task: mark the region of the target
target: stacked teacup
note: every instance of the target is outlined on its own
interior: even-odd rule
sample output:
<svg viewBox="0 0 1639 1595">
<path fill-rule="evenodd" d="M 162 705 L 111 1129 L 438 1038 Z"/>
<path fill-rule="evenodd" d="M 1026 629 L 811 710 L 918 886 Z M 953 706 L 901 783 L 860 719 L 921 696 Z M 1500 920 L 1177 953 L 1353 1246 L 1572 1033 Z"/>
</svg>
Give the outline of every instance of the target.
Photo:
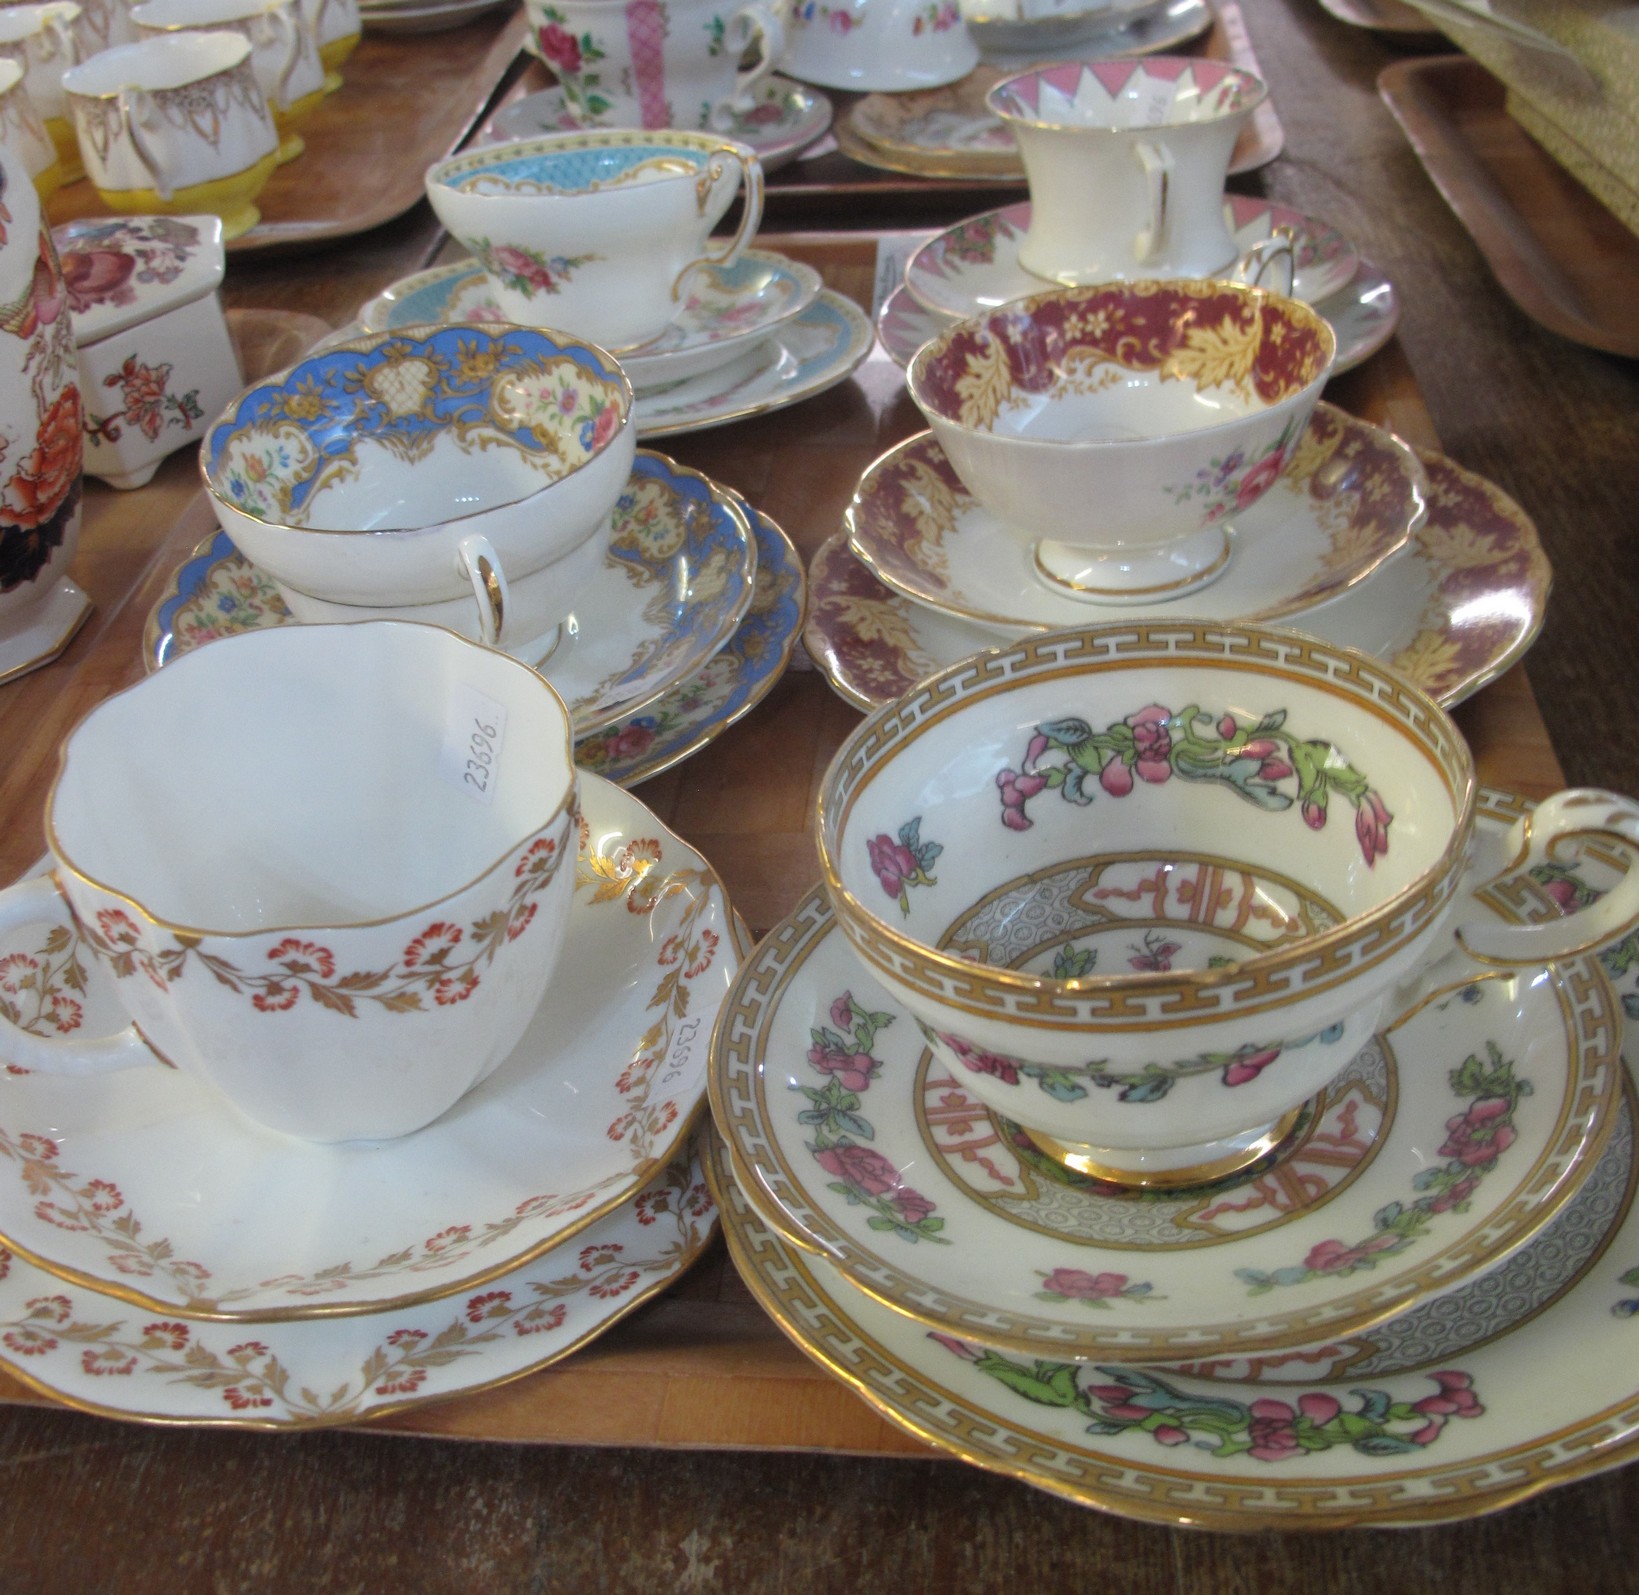
<svg viewBox="0 0 1639 1595">
<path fill-rule="evenodd" d="M 213 642 L 94 708 L 67 737 L 47 810 L 48 864 L 0 894 L 0 1055 L 10 1068 L 0 1141 L 28 1172 L 0 1191 L 0 1309 L 6 1364 L 64 1400 L 131 1417 L 287 1426 L 333 1423 L 513 1377 L 570 1352 L 684 1269 L 710 1237 L 713 1215 L 689 1141 L 704 1089 L 705 1034 L 737 961 L 731 912 L 706 863 L 621 790 L 575 769 L 566 706 L 534 669 L 436 626 L 381 621 L 343 626 L 282 627 Z"/>
</svg>

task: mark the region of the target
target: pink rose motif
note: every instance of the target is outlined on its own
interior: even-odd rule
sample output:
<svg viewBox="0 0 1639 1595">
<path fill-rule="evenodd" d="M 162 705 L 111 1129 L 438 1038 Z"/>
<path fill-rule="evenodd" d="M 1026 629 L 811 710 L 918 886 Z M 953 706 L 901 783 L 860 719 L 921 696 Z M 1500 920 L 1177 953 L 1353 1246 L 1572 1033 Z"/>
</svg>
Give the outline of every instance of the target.
<svg viewBox="0 0 1639 1595">
<path fill-rule="evenodd" d="M 1257 778 L 1272 783 L 1288 778 L 1294 773 L 1291 765 L 1277 756 L 1280 748 L 1271 739 L 1251 739 L 1238 750 L 1241 757 L 1261 760 Z"/>
<path fill-rule="evenodd" d="M 1104 790 L 1114 797 L 1124 797 L 1130 794 L 1134 786 L 1132 771 L 1118 755 L 1108 760 L 1100 770 L 1099 781 Z"/>
<path fill-rule="evenodd" d="M 1396 1244 L 1396 1236 L 1382 1233 L 1354 1247 L 1334 1239 L 1323 1241 L 1314 1246 L 1305 1258 L 1305 1267 L 1316 1273 L 1345 1273 L 1367 1261 L 1372 1255 Z"/>
<path fill-rule="evenodd" d="M 1388 849 L 1388 828 L 1392 818 L 1376 791 L 1368 791 L 1356 812 L 1356 833 L 1363 854 L 1369 866 L 1374 863 L 1376 857 L 1386 853 Z"/>
<path fill-rule="evenodd" d="M 857 1094 L 867 1089 L 878 1068 L 877 1061 L 867 1053 L 838 1051 L 815 1045 L 808 1050 L 807 1060 L 816 1070 L 836 1077 L 846 1090 Z"/>
<path fill-rule="evenodd" d="M 841 1030 L 851 1030 L 853 1023 L 853 1000 L 850 992 L 845 992 L 833 1001 L 829 1010 L 830 1021 Z"/>
<path fill-rule="evenodd" d="M 1243 510 L 1260 498 L 1272 487 L 1278 478 L 1284 462 L 1284 450 L 1277 450 L 1247 472 L 1236 491 L 1235 510 Z"/>
<path fill-rule="evenodd" d="M 655 740 L 655 733 L 651 727 L 635 722 L 625 726 L 605 739 L 606 757 L 613 759 L 627 759 L 636 758 L 646 753 Z"/>
<path fill-rule="evenodd" d="M 1413 1403 L 1414 1410 L 1428 1418 L 1429 1422 L 1409 1437 L 1415 1443 L 1426 1446 L 1440 1433 L 1449 1417 L 1470 1418 L 1482 1415 L 1485 1409 L 1473 1394 L 1471 1376 L 1459 1370 L 1442 1370 L 1430 1375 L 1439 1388 L 1437 1393 Z"/>
<path fill-rule="evenodd" d="M 870 865 L 888 896 L 898 900 L 905 889 L 905 883 L 917 874 L 919 867 L 918 861 L 909 848 L 886 833 L 882 833 L 867 842 Z"/>
<path fill-rule="evenodd" d="M 1337 1416 L 1341 1405 L 1334 1399 L 1321 1393 L 1307 1393 L 1299 1397 L 1298 1410 L 1281 1401 L 1265 1398 L 1253 1402 L 1248 1409 L 1250 1413 L 1249 1436 L 1252 1441 L 1249 1454 L 1261 1461 L 1281 1461 L 1301 1453 L 1298 1437 L 1299 1414 L 1322 1426 Z"/>
<path fill-rule="evenodd" d="M 1439 1149 L 1439 1155 L 1456 1160 L 1466 1167 L 1477 1168 L 1490 1164 L 1517 1139 L 1517 1132 L 1506 1121 L 1512 1110 L 1510 1098 L 1493 1096 L 1478 1098 L 1464 1113 L 1446 1120 L 1447 1138 Z"/>
<path fill-rule="evenodd" d="M 617 406 L 611 403 L 605 405 L 596 418 L 592 435 L 591 446 L 594 450 L 602 448 L 615 434 L 619 429 L 621 417 Z"/>
<path fill-rule="evenodd" d="M 1020 1076 L 1017 1064 L 1010 1059 L 984 1051 L 954 1035 L 941 1034 L 939 1039 L 954 1052 L 961 1063 L 972 1072 L 989 1075 L 1010 1086 L 1018 1085 Z"/>
<path fill-rule="evenodd" d="M 539 31 L 539 42 L 544 59 L 561 74 L 578 74 L 582 67 L 582 53 L 578 41 L 557 23 L 549 23 Z"/>
<path fill-rule="evenodd" d="M 1250 1051 L 1238 1055 L 1223 1069 L 1222 1082 L 1225 1086 L 1234 1087 L 1247 1083 L 1257 1078 L 1263 1070 L 1279 1058 L 1282 1049 L 1277 1047 Z"/>
<path fill-rule="evenodd" d="M 1311 797 L 1303 801 L 1301 807 L 1302 818 L 1309 828 L 1316 831 L 1323 829 L 1326 823 L 1326 807 Z"/>
<path fill-rule="evenodd" d="M 892 1203 L 907 1224 L 912 1225 L 920 1223 L 932 1214 L 936 1204 L 919 1193 L 907 1188 L 902 1188 L 892 1196 Z"/>
<path fill-rule="evenodd" d="M 870 1148 L 848 1143 L 823 1149 L 816 1153 L 816 1161 L 828 1172 L 860 1191 L 871 1196 L 885 1196 L 900 1189 L 899 1171 L 887 1158 Z"/>
<path fill-rule="evenodd" d="M 554 286 L 554 280 L 549 270 L 525 252 L 513 246 L 502 244 L 493 247 L 492 257 L 499 274 L 505 277 L 516 277 L 533 288 L 549 292 Z"/>
<path fill-rule="evenodd" d="M 1480 1181 L 1478 1173 L 1467 1176 L 1448 1189 L 1434 1196 L 1429 1203 L 1430 1212 L 1439 1213 L 1456 1209 L 1471 1196 Z"/>
<path fill-rule="evenodd" d="M 1046 788 L 1046 777 L 1030 772 L 1017 772 L 1009 768 L 997 773 L 996 782 L 1002 796 L 1004 825 L 1018 831 L 1029 829 L 1033 823 L 1024 812 L 1026 803 Z"/>
<path fill-rule="evenodd" d="M 1544 884 L 1544 890 L 1553 900 L 1563 915 L 1568 916 L 1578 911 L 1579 899 L 1575 883 L 1564 877 L 1557 877 Z"/>
<path fill-rule="evenodd" d="M 1170 758 L 1172 747 L 1168 726 L 1172 717 L 1171 711 L 1158 705 L 1150 705 L 1127 718 L 1127 724 L 1132 728 L 1136 753 L 1135 769 L 1138 776 L 1147 782 L 1158 783 L 1166 781 L 1172 773 Z"/>
<path fill-rule="evenodd" d="M 1044 1289 L 1054 1294 L 1081 1300 L 1102 1300 L 1121 1296 L 1128 1284 L 1128 1276 L 1107 1271 L 1093 1274 L 1075 1268 L 1059 1267 L 1044 1277 Z"/>
</svg>

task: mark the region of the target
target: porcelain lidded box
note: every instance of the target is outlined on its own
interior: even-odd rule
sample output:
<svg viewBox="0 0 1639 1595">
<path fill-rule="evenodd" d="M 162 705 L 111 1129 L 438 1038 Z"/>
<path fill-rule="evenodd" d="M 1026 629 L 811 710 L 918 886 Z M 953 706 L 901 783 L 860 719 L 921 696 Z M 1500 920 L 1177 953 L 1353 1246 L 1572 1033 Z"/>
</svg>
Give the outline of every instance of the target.
<svg viewBox="0 0 1639 1595">
<path fill-rule="evenodd" d="M 77 343 L 86 432 L 85 471 L 121 489 L 143 486 L 168 454 L 196 440 L 244 384 L 217 293 L 225 272 L 221 220 L 215 214 L 134 216 L 75 221 L 53 229 Z"/>
</svg>

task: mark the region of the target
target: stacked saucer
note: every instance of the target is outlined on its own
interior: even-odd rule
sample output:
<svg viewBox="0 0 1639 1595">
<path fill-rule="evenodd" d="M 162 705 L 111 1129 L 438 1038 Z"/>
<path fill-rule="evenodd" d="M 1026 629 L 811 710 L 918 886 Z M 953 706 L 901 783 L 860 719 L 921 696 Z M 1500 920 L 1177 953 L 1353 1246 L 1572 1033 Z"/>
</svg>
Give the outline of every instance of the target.
<svg viewBox="0 0 1639 1595">
<path fill-rule="evenodd" d="M 509 4 L 511 0 L 359 0 L 360 18 L 366 29 L 382 33 L 423 33 L 444 31 L 461 26 L 501 6 Z"/>
<path fill-rule="evenodd" d="M 1331 827 L 1321 778 L 1282 761 L 1316 719 L 1315 682 L 1382 706 L 1405 689 L 1364 662 L 1290 637 L 1183 623 L 1059 634 L 943 673 L 859 729 L 825 777 L 819 816 L 826 880 L 752 953 L 725 1005 L 709 1068 L 717 1146 L 708 1166 L 738 1267 L 787 1334 L 892 1421 L 960 1457 L 1085 1503 L 1155 1521 L 1236 1528 L 1429 1521 L 1480 1513 L 1639 1451 L 1628 1321 L 1635 1313 L 1633 1091 L 1616 1051 L 1639 967 L 1631 894 L 1594 929 L 1620 939 L 1608 953 L 1537 961 L 1531 937 L 1577 935 L 1534 923 L 1592 907 L 1624 870 L 1608 849 L 1546 842 L 1564 815 L 1484 793 L 1464 859 L 1428 943 L 1358 1034 L 1354 1015 L 1310 1032 L 1276 970 L 1289 934 L 1324 1021 L 1323 965 L 1348 982 L 1365 973 L 1344 949 L 1367 923 L 1313 872 L 1330 829 L 1361 871 L 1404 907 L 1435 879 L 1415 869 L 1441 848 L 1431 785 L 1360 722 L 1328 718 Z M 1202 1113 L 1270 1121 L 1272 1133 L 1200 1140 Z M 1292 849 L 1284 882 L 1250 861 L 1263 831 Z M 1207 1042 L 1241 1004 L 1263 1045 Z M 1234 713 L 1220 715 L 1209 662 L 1241 685 Z M 1372 944 L 1383 960 L 1406 957 L 1406 920 Z M 1279 678 L 1290 723 L 1246 672 Z M 1103 704 L 1155 703 L 1109 728 Z M 1280 801 L 1296 782 L 1312 835 Z"/>
<path fill-rule="evenodd" d="M 561 638 L 537 667 L 567 701 L 575 734 L 577 765 L 626 785 L 649 778 L 711 742 L 766 695 L 788 664 L 803 614 L 805 585 L 800 560 L 783 530 L 730 489 L 657 453 L 641 450 L 614 512 L 610 548 L 563 628 Z M 275 582 L 239 551 L 226 531 L 204 538 L 175 574 L 147 619 L 143 659 L 150 670 L 217 638 L 295 622 Z"/>
<path fill-rule="evenodd" d="M 679 1275 L 707 1243 L 715 1222 L 693 1134 L 705 1090 L 706 1036 L 740 959 L 740 929 L 709 865 L 620 789 L 583 773 L 580 853 L 564 959 L 520 1044 L 483 1083 L 428 1128 L 395 1141 L 325 1145 L 293 1140 L 251 1124 L 194 1076 L 158 1067 L 88 1078 L 13 1073 L 0 1140 L 14 1180 L 0 1195 L 0 1234 L 8 1251 L 0 1281 L 0 1363 L 25 1382 L 78 1407 L 138 1419 L 295 1428 L 349 1421 L 508 1381 L 569 1354 Z M 0 999 L 8 1016 L 34 1034 L 99 1033 L 122 1021 L 107 965 L 73 937 L 35 929 L 8 932 L 0 946 Z"/>
<path fill-rule="evenodd" d="M 731 265 L 706 267 L 695 274 L 681 314 L 660 339 L 619 361 L 636 391 L 633 412 L 640 438 L 674 435 L 780 409 L 840 383 L 865 359 L 872 345 L 871 325 L 851 300 L 823 287 L 818 272 L 775 251 L 749 248 Z M 474 262 L 460 262 L 402 278 L 361 308 L 358 320 L 368 332 L 394 331 L 417 324 L 506 320 L 485 272 Z"/>
</svg>

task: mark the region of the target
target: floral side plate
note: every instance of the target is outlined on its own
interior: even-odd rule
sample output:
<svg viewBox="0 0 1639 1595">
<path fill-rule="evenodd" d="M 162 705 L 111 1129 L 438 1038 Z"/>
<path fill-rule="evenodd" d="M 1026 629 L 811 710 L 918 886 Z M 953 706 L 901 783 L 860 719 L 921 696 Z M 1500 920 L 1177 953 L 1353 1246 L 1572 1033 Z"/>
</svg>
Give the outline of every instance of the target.
<svg viewBox="0 0 1639 1595">
<path fill-rule="evenodd" d="M 779 410 L 843 382 L 868 356 L 875 340 L 869 319 L 850 299 L 826 288 L 812 304 L 745 355 L 724 366 L 672 386 L 637 393 L 633 411 L 641 437 L 650 438 L 681 434 Z"/>
<path fill-rule="evenodd" d="M 639 451 L 627 489 L 616 505 L 610 554 L 565 625 L 559 642 L 536 666 L 566 701 L 577 738 L 607 729 L 646 706 L 700 669 L 734 634 L 754 599 L 757 547 L 744 501 L 704 476 L 652 451 Z M 150 670 L 161 667 L 176 654 L 228 634 L 292 621 L 274 582 L 239 552 L 226 533 L 220 531 L 194 549 L 154 608 L 145 627 L 144 660 Z"/>
<path fill-rule="evenodd" d="M 738 1188 L 721 1142 L 706 1160 L 735 1262 L 758 1298 L 797 1343 L 895 1424 L 971 1462 L 1087 1505 L 1154 1522 L 1225 1530 L 1412 1525 L 1471 1518 L 1639 1457 L 1639 1382 L 1633 1339 L 1639 1328 L 1639 1210 L 1635 1206 L 1632 1079 L 1608 1146 L 1578 1197 L 1531 1243 L 1501 1267 L 1386 1324 L 1364 1345 L 1327 1346 L 1308 1369 L 1284 1367 L 1285 1387 L 1236 1377 L 1233 1365 L 1189 1372 L 1019 1356 L 934 1331 L 877 1303 L 828 1263 L 784 1242 L 763 1224 Z M 1525 918 L 1553 915 L 1591 890 L 1597 867 L 1578 862 L 1543 866 L 1520 884 Z M 1629 1017 L 1639 1017 L 1639 937 L 1602 955 Z M 1526 805 L 1490 792 L 1484 805 L 1493 822 L 1509 820 Z"/>
<path fill-rule="evenodd" d="M 1393 436 L 1322 401 L 1303 436 L 1284 458 L 1278 453 L 1254 464 L 1233 453 L 1174 490 L 1216 505 L 1277 479 L 1253 504 L 1227 522 L 1232 555 L 1224 574 L 1176 608 L 1195 617 L 1228 621 L 1268 620 L 1301 614 L 1366 579 L 1407 541 L 1426 516 L 1424 473 L 1413 451 Z M 1157 606 L 1091 605 L 1048 586 L 1036 572 L 1030 547 L 1007 529 L 967 491 L 932 434 L 924 431 L 869 465 L 844 518 L 854 553 L 888 586 L 949 616 L 1017 634 L 1166 612 Z"/>
<path fill-rule="evenodd" d="M 905 282 L 912 296 L 928 308 L 961 318 L 1052 288 L 1054 284 L 1025 270 L 1018 260 L 1018 246 L 1030 223 L 1030 204 L 1025 202 L 980 214 L 941 233 L 915 253 L 906 267 Z M 1225 196 L 1226 219 L 1241 252 L 1269 238 L 1278 227 L 1291 227 L 1296 238 L 1296 296 L 1315 304 L 1346 288 L 1360 265 L 1355 247 L 1334 227 L 1271 201 L 1232 194 Z"/>
<path fill-rule="evenodd" d="M 753 249 L 730 266 L 705 268 L 695 279 L 679 317 L 645 352 L 624 357 L 619 363 L 637 390 L 680 381 L 731 361 L 807 308 L 820 293 L 821 280 L 817 270 L 773 252 Z M 380 332 L 417 324 L 506 321 L 496 302 L 485 273 L 469 260 L 418 272 L 397 281 L 361 308 L 358 319 L 367 331 Z"/>
<path fill-rule="evenodd" d="M 167 1317 L 42 1272 L 18 1257 L 0 1253 L 0 1364 L 26 1384 L 82 1410 L 130 1419 L 234 1427 L 296 1430 L 352 1422 L 499 1385 L 552 1364 L 586 1345 L 679 1276 L 697 1257 L 715 1229 L 715 1207 L 704 1180 L 696 1137 L 690 1137 L 652 1183 L 567 1244 L 489 1281 L 472 1293 L 340 1319 L 313 1319 L 242 1326 Z"/>
<path fill-rule="evenodd" d="M 1454 954 L 1309 1106 L 1294 1139 L 1271 1161 L 1240 1177 L 1186 1192 L 1130 1195 L 1055 1166 L 933 1058 L 915 1021 L 863 974 L 817 888 L 753 952 L 724 1005 L 708 1075 L 712 1109 L 755 1210 L 788 1241 L 823 1256 L 871 1297 L 937 1328 L 1024 1353 L 1151 1363 L 1256 1355 L 1357 1332 L 1492 1265 L 1533 1236 L 1579 1189 L 1609 1138 L 1620 1084 L 1621 1011 L 1594 961 L 1501 975 Z M 1074 948 L 1089 960 L 1163 960 L 1177 949 L 1133 885 L 1147 866 L 1112 861 L 1102 873 L 1094 924 Z M 1006 1079 L 1022 1095 L 1088 1089 L 980 1055 L 967 1067 Z M 1278 1051 L 1200 1059 L 1230 1090 L 1281 1062 Z M 1504 865 L 1505 825 L 1490 823 L 1481 842 L 1488 875 Z"/>
<path fill-rule="evenodd" d="M 756 103 L 747 112 L 730 115 L 722 126 L 712 130 L 754 148 L 765 172 L 773 171 L 795 159 L 802 150 L 822 137 L 831 125 L 833 108 L 825 93 L 775 73 L 758 89 Z M 547 133 L 581 130 L 569 115 L 562 91 L 554 87 L 534 93 L 497 112 L 486 129 L 489 142 L 528 138 Z"/>
<path fill-rule="evenodd" d="M 1542 627 L 1552 576 L 1531 519 L 1498 488 L 1439 454 L 1418 452 L 1428 480 L 1428 517 L 1403 549 L 1351 590 L 1302 614 L 1295 623 L 1325 641 L 1357 647 L 1393 665 L 1448 708 L 1468 697 L 1522 657 Z M 901 695 L 925 676 L 970 654 L 1006 643 L 1004 633 L 940 613 L 886 588 L 856 557 L 840 532 L 819 549 L 810 567 L 811 602 L 803 638 L 810 654 L 842 698 L 869 712 Z"/>
<path fill-rule="evenodd" d="M 324 1146 L 280 1137 L 241 1118 L 207 1087 L 177 1071 L 153 1066 L 88 1079 L 13 1072 L 0 1078 L 0 1243 L 59 1277 L 162 1313 L 235 1320 L 280 1320 L 377 1312 L 473 1289 L 563 1243 L 637 1193 L 675 1152 L 701 1104 L 711 1023 L 739 963 L 728 903 L 710 867 L 623 790 L 589 774 L 582 778 L 582 849 L 564 958 L 523 1041 L 498 1070 L 428 1129 L 397 1140 Z M 116 1001 L 75 938 L 31 928 L 0 938 L 0 1004 L 28 1030 L 105 1032 L 118 1024 Z M 310 964 L 290 975 L 310 987 L 319 981 Z"/>
<path fill-rule="evenodd" d="M 1363 259 L 1350 283 L 1313 307 L 1332 325 L 1337 341 L 1337 353 L 1330 373 L 1334 376 L 1355 367 L 1383 347 L 1396 330 L 1400 317 L 1400 300 L 1388 278 Z M 906 368 L 921 346 L 955 323 L 955 318 L 922 305 L 904 286 L 898 287 L 884 301 L 876 317 L 877 338 L 892 359 Z"/>
<path fill-rule="evenodd" d="M 576 740 L 576 764 L 627 787 L 649 779 L 708 744 L 765 697 L 787 667 L 805 611 L 805 581 L 799 556 L 781 527 L 731 493 L 753 525 L 758 555 L 751 603 L 731 639 L 694 672 L 648 706 Z M 148 669 L 214 638 L 292 621 L 273 583 L 237 551 L 224 531 L 204 540 L 178 570 L 147 622 L 144 656 Z"/>
</svg>

